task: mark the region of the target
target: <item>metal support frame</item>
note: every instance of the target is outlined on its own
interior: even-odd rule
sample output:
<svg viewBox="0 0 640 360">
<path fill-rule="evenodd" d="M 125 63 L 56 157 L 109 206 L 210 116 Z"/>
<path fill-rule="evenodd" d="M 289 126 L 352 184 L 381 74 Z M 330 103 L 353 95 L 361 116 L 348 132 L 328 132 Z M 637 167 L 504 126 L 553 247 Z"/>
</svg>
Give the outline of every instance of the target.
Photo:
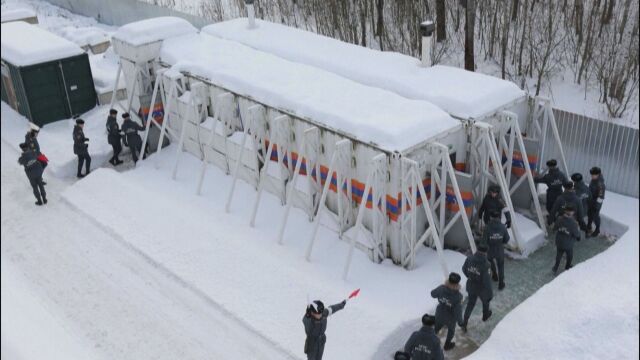
<svg viewBox="0 0 640 360">
<path fill-rule="evenodd" d="M 270 168 L 272 154 L 274 150 L 274 146 L 277 146 L 277 161 L 278 171 L 282 171 L 285 155 L 289 146 L 288 143 L 289 115 L 280 115 L 272 120 L 271 122 L 269 138 L 269 144 L 265 158 L 264 165 L 260 172 L 257 195 L 256 198 L 251 215 L 250 222 L 251 227 L 255 227 L 255 219 L 257 215 L 262 193 L 264 189 L 266 181 L 269 181 L 268 169 Z M 283 197 L 281 200 L 283 206 L 285 201 Z"/>
<path fill-rule="evenodd" d="M 359 239 L 360 232 L 366 232 L 362 223 L 368 199 L 369 193 L 372 192 L 372 233 L 373 237 L 367 237 L 373 250 L 372 255 L 374 262 L 381 262 L 384 258 L 385 234 L 386 214 L 386 210 L 380 206 L 385 195 L 384 184 L 388 160 L 386 154 L 380 153 L 371 159 L 371 168 L 366 179 L 364 191 L 359 205 L 358 212 L 355 224 L 355 233 L 351 236 L 349 249 L 343 272 L 343 280 L 347 277 L 352 258 L 353 251 Z"/>
<path fill-rule="evenodd" d="M 547 139 L 548 127 L 551 126 L 552 134 L 560 153 L 560 161 L 566 174 L 569 174 L 568 166 L 554 115 L 550 99 L 542 96 L 534 97 L 534 106 L 532 120 L 530 125 L 534 137 L 536 137 L 540 140 L 539 159 L 540 159 L 537 171 L 541 172 L 540 166 L 544 158 L 544 151 Z"/>
<path fill-rule="evenodd" d="M 296 192 L 296 185 L 300 175 L 300 171 L 303 160 L 306 162 L 307 172 L 307 181 L 312 183 L 311 170 L 314 167 L 320 167 L 318 162 L 320 129 L 314 126 L 305 130 L 298 150 L 298 158 L 294 170 L 292 180 L 287 184 L 288 188 L 287 192 L 285 212 L 278 231 L 278 243 L 283 245 L 284 237 L 284 233 L 291 208 L 293 204 L 293 197 Z M 311 213 L 316 209 L 313 203 Z M 319 170 L 315 173 L 319 175 Z M 312 220 L 313 216 L 309 218 Z"/>
<path fill-rule="evenodd" d="M 172 171 L 172 179 L 176 179 L 180 156 L 183 151 L 185 138 L 188 126 L 190 126 L 190 122 L 199 129 L 201 119 L 205 116 L 206 108 L 204 105 L 206 101 L 205 97 L 208 91 L 206 85 L 200 82 L 191 83 L 191 88 L 190 93 L 187 113 L 184 117 L 182 123 L 179 141 L 176 150 L 176 154 L 174 164 Z M 160 141 L 164 141 L 164 131 L 161 129 Z M 163 128 L 167 128 L 165 122 L 163 122 Z M 160 147 L 156 150 L 159 151 Z"/>
<path fill-rule="evenodd" d="M 400 224 L 401 265 L 411 269 L 415 267 L 415 256 L 418 248 L 430 238 L 435 246 L 440 264 L 445 278 L 449 275 L 447 264 L 444 260 L 443 247 L 443 243 L 438 232 L 432 209 L 423 186 L 418 164 L 416 161 L 405 157 L 401 159 L 401 198 L 399 202 L 401 207 Z M 417 224 L 417 213 L 418 209 L 417 198 L 419 195 L 423 206 L 422 207 L 426 215 L 427 221 L 427 229 L 418 239 Z"/>
<path fill-rule="evenodd" d="M 326 200 L 331 182 L 334 172 L 336 175 L 336 185 L 338 196 L 338 218 L 339 234 L 341 238 L 343 226 L 342 219 L 344 217 L 342 213 L 342 188 L 344 183 L 348 182 L 349 176 L 345 177 L 344 173 L 350 163 L 350 154 L 352 146 L 352 142 L 347 139 L 343 139 L 336 142 L 330 163 L 325 183 L 322 190 L 317 212 L 315 218 L 312 233 L 306 251 L 305 259 L 310 262 L 312 248 L 317 236 L 318 229 L 322 220 L 323 213 L 328 210 L 326 204 Z M 321 179 L 321 174 L 317 173 L 318 178 Z"/>
<path fill-rule="evenodd" d="M 136 93 L 139 77 L 149 78 L 149 62 L 132 62 L 122 58 L 120 60 L 116 76 L 116 81 L 114 85 L 112 96 L 110 103 L 110 108 L 120 107 L 121 110 L 126 113 L 130 113 L 132 118 L 136 118 L 143 122 L 143 119 L 139 119 L 136 112 L 131 112 L 134 97 Z M 123 106 L 121 102 L 117 100 L 117 93 L 119 80 L 123 71 L 122 66 L 122 61 L 127 61 L 133 64 L 134 68 L 134 73 L 130 83 L 131 85 L 127 87 L 128 96 L 126 106 Z"/>
<path fill-rule="evenodd" d="M 501 189 L 501 195 L 505 202 L 508 211 L 515 217 L 515 212 L 501 161 L 501 156 L 496 145 L 496 137 L 493 132 L 492 126 L 486 123 L 477 122 L 472 125 L 471 163 L 472 173 L 474 176 L 473 192 L 476 199 L 482 199 L 486 193 L 489 181 L 495 182 Z M 512 231 L 516 246 L 516 250 L 521 251 L 521 235 L 518 229 L 518 225 L 517 221 L 512 221 Z M 480 223 L 482 219 L 477 219 Z M 477 204 L 478 208 L 481 205 Z"/>
</svg>

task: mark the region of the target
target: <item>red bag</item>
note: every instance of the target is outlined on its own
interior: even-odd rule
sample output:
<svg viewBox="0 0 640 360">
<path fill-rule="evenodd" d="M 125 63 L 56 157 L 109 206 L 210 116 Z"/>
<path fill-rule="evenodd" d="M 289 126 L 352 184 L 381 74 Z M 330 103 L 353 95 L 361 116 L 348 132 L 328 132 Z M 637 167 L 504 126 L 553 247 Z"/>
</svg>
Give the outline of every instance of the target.
<svg viewBox="0 0 640 360">
<path fill-rule="evenodd" d="M 45 155 L 41 153 L 42 154 L 38 155 L 37 160 L 41 162 L 42 164 L 46 166 L 48 163 L 48 159 Z"/>
</svg>

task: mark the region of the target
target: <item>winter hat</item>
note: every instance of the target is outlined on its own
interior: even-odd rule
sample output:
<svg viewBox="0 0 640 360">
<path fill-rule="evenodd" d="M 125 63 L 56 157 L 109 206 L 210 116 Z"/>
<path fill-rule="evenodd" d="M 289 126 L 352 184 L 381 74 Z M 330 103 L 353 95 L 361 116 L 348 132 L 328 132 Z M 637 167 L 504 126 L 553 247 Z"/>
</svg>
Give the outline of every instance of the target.
<svg viewBox="0 0 640 360">
<path fill-rule="evenodd" d="M 25 143 L 20 143 L 19 146 L 22 150 L 26 150 L 28 147 L 29 146 Z"/>
<path fill-rule="evenodd" d="M 433 326 L 435 323 L 435 317 L 429 314 L 424 314 L 422 318 L 422 324 L 426 326 Z"/>
<path fill-rule="evenodd" d="M 555 159 L 551 159 L 547 161 L 546 164 L 549 167 L 556 167 L 557 165 L 557 161 Z"/>
<path fill-rule="evenodd" d="M 489 212 L 489 216 L 492 218 L 501 218 L 501 212 L 496 210 L 493 210 Z"/>
<path fill-rule="evenodd" d="M 394 360 L 410 360 L 410 356 L 408 353 L 401 351 L 397 351 L 394 356 Z"/>
<path fill-rule="evenodd" d="M 490 191 L 488 192 L 500 193 L 500 188 L 499 186 L 494 184 L 495 185 L 490 185 L 488 189 Z"/>
<path fill-rule="evenodd" d="M 568 181 L 563 183 L 563 188 L 567 190 L 570 190 L 574 188 L 574 183 L 572 181 Z"/>
<path fill-rule="evenodd" d="M 40 127 L 33 123 L 29 123 L 30 130 L 33 132 L 38 132 L 40 129 Z"/>
<path fill-rule="evenodd" d="M 457 284 L 461 281 L 461 277 L 458 273 L 452 272 L 449 275 L 448 279 L 449 283 L 453 284 Z"/>
<path fill-rule="evenodd" d="M 76 122 L 76 124 L 80 125 L 85 123 L 83 119 L 79 118 L 77 118 L 75 122 Z"/>
<path fill-rule="evenodd" d="M 485 253 L 486 253 L 488 249 L 486 245 L 482 244 L 479 244 L 477 248 L 478 252 Z"/>
<path fill-rule="evenodd" d="M 117 114 L 117 110 L 115 109 L 110 109 L 109 112 L 109 114 L 113 115 Z"/>
<path fill-rule="evenodd" d="M 583 178 L 582 174 L 580 173 L 575 173 L 571 175 L 571 180 L 575 182 L 581 182 Z"/>
<path fill-rule="evenodd" d="M 308 305 L 311 311 L 312 312 L 316 314 L 322 314 L 324 310 L 324 304 L 319 300 L 315 300 Z"/>
<path fill-rule="evenodd" d="M 129 118 L 130 116 L 131 115 L 127 112 L 126 112 L 122 114 L 122 118 L 125 119 Z"/>
<path fill-rule="evenodd" d="M 598 167 L 592 167 L 590 170 L 590 174 L 593 175 L 600 175 L 601 173 L 601 169 Z"/>
</svg>

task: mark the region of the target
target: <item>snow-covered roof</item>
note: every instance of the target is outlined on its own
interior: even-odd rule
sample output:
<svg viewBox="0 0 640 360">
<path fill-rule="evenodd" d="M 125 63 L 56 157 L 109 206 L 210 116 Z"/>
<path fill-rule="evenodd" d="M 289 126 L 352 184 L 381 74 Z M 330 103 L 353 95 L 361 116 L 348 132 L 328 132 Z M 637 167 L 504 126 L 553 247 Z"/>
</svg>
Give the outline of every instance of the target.
<svg viewBox="0 0 640 360">
<path fill-rule="evenodd" d="M 1 23 L 19 20 L 34 17 L 36 17 L 36 13 L 33 10 L 24 8 L 8 10 L 2 10 L 1 15 Z"/>
<path fill-rule="evenodd" d="M 262 51 L 268 52 L 286 59 L 318 67 L 367 85 L 383 88 L 408 98 L 429 101 L 456 117 L 465 119 L 481 117 L 509 104 L 513 101 L 524 97 L 525 93 L 512 82 L 481 74 L 446 66 L 421 67 L 419 59 L 393 52 L 383 52 L 347 43 L 310 32 L 256 19 L 257 29 L 248 29 L 246 17 L 205 26 L 202 31 L 212 35 L 238 42 Z"/>
<path fill-rule="evenodd" d="M 247 96 L 265 104 L 290 112 L 299 117 L 309 119 L 330 128 L 339 130 L 364 143 L 370 143 L 390 151 L 405 150 L 447 130 L 457 127 L 459 123 L 442 110 L 429 102 L 407 99 L 389 91 L 367 86 L 315 67 L 289 61 L 268 53 L 256 50 L 238 43 L 201 33 L 167 39 L 163 43 L 159 60 L 172 65 L 176 69 L 209 79 L 214 83 L 236 93 Z"/>
<path fill-rule="evenodd" d="M 1 26 L 1 53 L 2 59 L 16 66 L 26 66 L 70 57 L 82 54 L 84 51 L 77 45 L 72 42 L 47 31 L 37 26 L 18 21 L 16 22 L 3 23 Z"/>
<path fill-rule="evenodd" d="M 187 21 L 181 18 L 175 17 L 157 17 L 127 24 L 121 27 L 113 34 L 113 38 L 123 41 L 132 45 L 141 45 L 177 36 L 196 33 L 197 29 Z"/>
</svg>

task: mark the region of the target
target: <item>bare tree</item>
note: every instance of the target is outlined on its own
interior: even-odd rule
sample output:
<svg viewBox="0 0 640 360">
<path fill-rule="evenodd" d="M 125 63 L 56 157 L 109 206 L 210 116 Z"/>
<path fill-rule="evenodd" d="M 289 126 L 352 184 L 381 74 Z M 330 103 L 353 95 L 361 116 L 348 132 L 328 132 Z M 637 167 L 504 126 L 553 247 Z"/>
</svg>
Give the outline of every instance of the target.
<svg viewBox="0 0 640 360">
<path fill-rule="evenodd" d="M 465 35 L 465 57 L 464 55 L 465 63 L 465 69 L 471 71 L 475 71 L 474 45 L 475 29 L 475 13 L 476 7 L 475 0 L 466 0 L 466 12 Z"/>
<path fill-rule="evenodd" d="M 446 15 L 445 0 L 436 0 L 436 41 L 440 43 L 446 40 Z"/>
</svg>

